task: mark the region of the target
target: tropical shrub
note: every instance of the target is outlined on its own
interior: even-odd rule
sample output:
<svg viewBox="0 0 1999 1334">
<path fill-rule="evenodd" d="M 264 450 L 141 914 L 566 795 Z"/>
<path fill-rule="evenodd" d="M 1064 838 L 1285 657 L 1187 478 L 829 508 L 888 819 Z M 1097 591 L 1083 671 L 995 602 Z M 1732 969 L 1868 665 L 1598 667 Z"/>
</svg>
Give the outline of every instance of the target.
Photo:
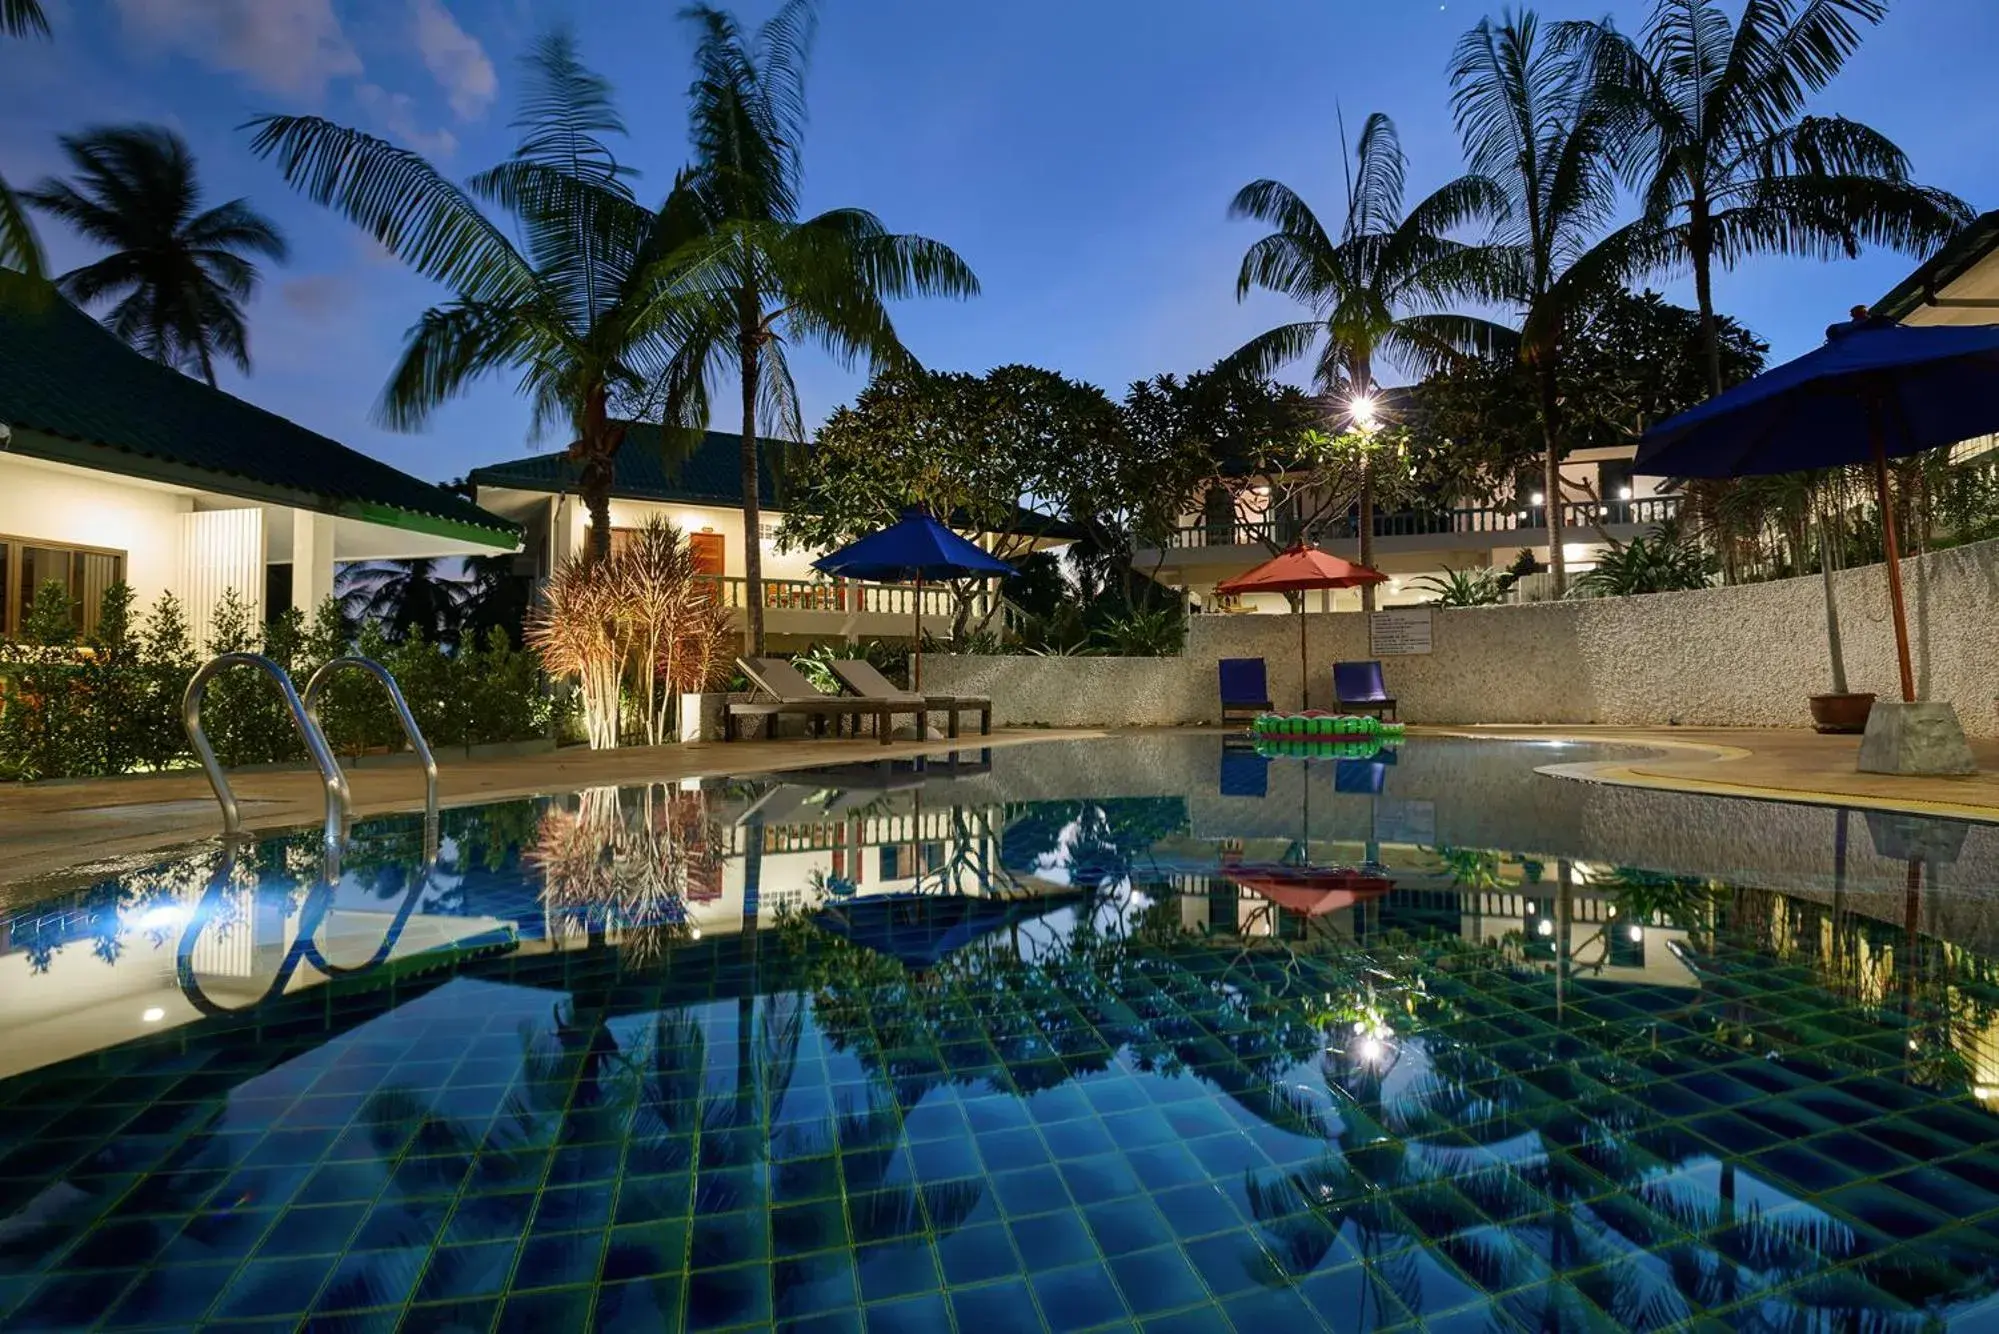
<svg viewBox="0 0 1999 1334">
<path fill-rule="evenodd" d="M 80 641 L 74 629 L 73 605 L 60 583 L 38 588 L 17 644 L 0 645 L 0 777 L 23 779 L 98 776 L 181 767 L 192 763 L 181 721 L 180 704 L 197 662 L 186 618 L 172 594 L 163 595 L 138 624 L 131 613 L 131 593 L 121 584 L 105 591 L 95 628 Z M 532 655 L 512 648 L 502 628 L 453 652 L 415 637 L 391 645 L 371 626 L 352 636 L 332 598 L 308 621 L 289 608 L 261 627 L 242 598 L 227 592 L 216 607 L 204 653 L 247 651 L 266 655 L 290 672 L 301 691 L 318 665 L 354 652 L 379 659 L 395 675 L 427 740 L 435 747 L 519 740 L 548 734 L 560 712 Z M 225 766 L 304 760 L 304 748 L 279 691 L 259 673 L 239 668 L 214 677 L 204 698 L 204 726 Z M 320 716 L 334 750 L 347 754 L 402 745 L 402 734 L 381 684 L 358 672 L 335 677 L 321 701 Z"/>
<path fill-rule="evenodd" d="M 1151 657 L 1176 655 L 1181 651 L 1186 636 L 1186 617 L 1178 606 L 1161 606 L 1150 608 L 1134 608 L 1110 620 L 1097 631 L 1097 638 L 1106 653 L 1117 656 Z"/>
<path fill-rule="evenodd" d="M 1708 586 L 1710 574 L 1708 556 L 1697 546 L 1670 533 L 1656 531 L 1648 538 L 1637 538 L 1620 547 L 1610 549 L 1600 557 L 1597 566 L 1577 579 L 1574 586 L 1575 595 L 1585 597 L 1626 596 L 1703 588 Z"/>
<path fill-rule="evenodd" d="M 1441 608 L 1461 608 L 1494 605 L 1503 602 L 1514 581 L 1514 575 L 1488 567 L 1479 567 L 1457 570 L 1446 567 L 1441 574 L 1426 576 L 1416 582 L 1418 586 L 1434 594 L 1432 605 Z"/>
<path fill-rule="evenodd" d="M 550 675 L 578 682 L 586 737 L 593 749 L 615 748 L 623 737 L 628 705 L 635 730 L 647 744 L 658 744 L 670 736 L 679 693 L 709 689 L 722 671 L 733 635 L 729 610 L 713 596 L 711 583 L 699 575 L 678 530 L 656 518 L 637 531 L 621 551 L 602 559 L 572 558 L 557 569 L 527 623 L 526 640 Z"/>
</svg>

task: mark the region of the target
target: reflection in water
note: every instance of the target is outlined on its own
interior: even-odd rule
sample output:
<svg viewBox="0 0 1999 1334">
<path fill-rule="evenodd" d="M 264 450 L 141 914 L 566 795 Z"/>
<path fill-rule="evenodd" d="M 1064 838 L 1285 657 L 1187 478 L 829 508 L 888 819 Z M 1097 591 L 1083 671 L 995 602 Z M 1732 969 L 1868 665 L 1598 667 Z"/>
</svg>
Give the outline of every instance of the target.
<svg viewBox="0 0 1999 1334">
<path fill-rule="evenodd" d="M 1239 756 L 1202 737 L 999 752 L 975 773 L 873 765 L 758 781 L 614 790 L 446 813 L 430 864 L 415 825 L 366 825 L 329 878 L 305 835 L 129 873 L 10 912 L 0 932 L 0 1025 L 19 1061 L 0 1094 L 0 1319 L 9 1329 L 346 1317 L 419 1326 L 714 1327 L 843 1314 L 912 1327 L 1068 1328 L 1220 1309 L 1238 1328 L 1652 1330 L 1700 1320 L 1766 1330 L 1974 1329 L 1999 1285 L 1999 990 L 1988 933 L 1995 835 L 1960 825 L 1602 792 L 1530 776 L 1520 751 L 1415 742 L 1388 759 Z M 144 1036 L 165 987 L 178 996 L 173 1038 Z"/>
</svg>

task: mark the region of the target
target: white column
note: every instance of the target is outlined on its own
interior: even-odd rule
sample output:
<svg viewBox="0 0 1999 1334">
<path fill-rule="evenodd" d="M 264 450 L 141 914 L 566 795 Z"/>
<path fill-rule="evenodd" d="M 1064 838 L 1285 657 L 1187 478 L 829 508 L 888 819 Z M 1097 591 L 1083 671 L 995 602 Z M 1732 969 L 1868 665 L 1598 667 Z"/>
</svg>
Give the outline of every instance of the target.
<svg viewBox="0 0 1999 1334">
<path fill-rule="evenodd" d="M 205 653 L 213 623 L 213 609 L 224 593 L 233 591 L 250 612 L 252 624 L 261 624 L 265 554 L 262 510 L 255 507 L 181 514 L 181 538 L 180 582 L 178 590 L 197 652 Z"/>
<path fill-rule="evenodd" d="M 334 539 L 335 519 L 331 516 L 304 510 L 294 510 L 292 516 L 292 604 L 309 621 L 334 590 Z"/>
</svg>

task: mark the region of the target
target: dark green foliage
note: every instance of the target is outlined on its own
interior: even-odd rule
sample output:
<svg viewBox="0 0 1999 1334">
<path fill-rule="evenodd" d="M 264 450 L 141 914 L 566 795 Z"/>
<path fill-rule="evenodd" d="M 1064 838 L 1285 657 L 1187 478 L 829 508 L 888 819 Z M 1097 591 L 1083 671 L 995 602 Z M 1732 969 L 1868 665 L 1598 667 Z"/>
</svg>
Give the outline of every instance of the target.
<svg viewBox="0 0 1999 1334">
<path fill-rule="evenodd" d="M 60 581 L 42 582 L 23 621 L 21 641 L 4 675 L 4 709 L 0 709 L 0 773 L 27 778 L 62 777 L 77 773 L 87 761 L 81 750 L 88 745 L 80 715 L 86 702 L 81 688 L 84 668 L 76 651 L 70 599 Z"/>
<path fill-rule="evenodd" d="M 1112 618 L 1098 630 L 1097 637 L 1106 653 L 1114 656 L 1143 657 L 1173 656 L 1180 652 L 1185 640 L 1187 625 L 1184 611 L 1175 605 L 1133 609 Z"/>
<path fill-rule="evenodd" d="M 116 584 L 104 594 L 96 628 L 78 644 L 69 599 L 60 584 L 50 583 L 39 590 L 19 643 L 0 647 L 0 777 L 28 779 L 95 776 L 178 767 L 192 762 L 181 721 L 181 700 L 198 662 L 185 617 L 172 594 L 163 595 L 138 627 L 132 623 L 130 590 Z M 355 642 L 335 600 L 328 598 L 310 623 L 290 608 L 260 628 L 243 600 L 229 592 L 217 606 L 203 654 L 256 651 L 288 670 L 302 694 L 313 671 L 330 659 L 356 652 L 378 659 L 396 676 L 425 737 L 435 748 L 523 740 L 547 734 L 559 711 L 532 656 L 514 647 L 500 626 L 451 653 L 416 634 L 392 644 L 372 625 Z M 264 674 L 239 667 L 213 677 L 204 695 L 203 724 L 224 766 L 303 761 L 305 752 L 280 691 Z M 335 676 L 321 701 L 321 720 L 337 753 L 402 747 L 403 736 L 382 686 L 361 672 Z"/>
<path fill-rule="evenodd" d="M 1699 547 L 1670 532 L 1655 530 L 1649 538 L 1637 538 L 1621 547 L 1609 549 L 1599 558 L 1597 566 L 1576 579 L 1574 593 L 1584 596 L 1626 596 L 1703 588 L 1709 586 L 1709 559 Z"/>
<path fill-rule="evenodd" d="M 1503 602 L 1515 579 L 1515 575 L 1488 567 L 1478 567 L 1456 570 L 1446 567 L 1440 575 L 1429 575 L 1417 581 L 1418 585 L 1434 595 L 1432 605 L 1443 608 L 1459 608 L 1495 605 Z"/>
</svg>

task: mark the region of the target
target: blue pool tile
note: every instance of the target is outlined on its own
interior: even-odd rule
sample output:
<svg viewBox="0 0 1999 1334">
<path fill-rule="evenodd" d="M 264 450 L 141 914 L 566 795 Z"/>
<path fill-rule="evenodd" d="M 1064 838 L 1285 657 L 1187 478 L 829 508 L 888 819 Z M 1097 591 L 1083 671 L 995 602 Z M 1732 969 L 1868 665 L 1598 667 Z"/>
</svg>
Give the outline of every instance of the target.
<svg viewBox="0 0 1999 1334">
<path fill-rule="evenodd" d="M 870 1334 L 929 1334 L 947 1328 L 949 1319 L 944 1298 L 940 1292 L 870 1304 L 866 1309 L 866 1324 Z"/>
<path fill-rule="evenodd" d="M 1109 1203 L 1087 1206 L 1084 1210 L 1085 1219 L 1100 1251 L 1107 1256 L 1116 1256 L 1171 1243 L 1174 1239 L 1170 1228 L 1145 1196 L 1138 1195 Z"/>
<path fill-rule="evenodd" d="M 1211 1293 L 1223 1297 L 1254 1289 L 1271 1280 L 1274 1273 L 1273 1261 L 1249 1232 L 1237 1230 L 1185 1243 L 1184 1251 Z"/>
<path fill-rule="evenodd" d="M 1183 1252 L 1173 1245 L 1116 1256 L 1108 1263 L 1127 1304 L 1134 1312 L 1143 1315 L 1194 1305 L 1208 1300 L 1208 1293 Z"/>
<path fill-rule="evenodd" d="M 587 1285 L 514 1294 L 503 1301 L 495 1328 L 496 1334 L 543 1334 L 551 1330 L 574 1330 L 584 1328 L 591 1316 L 595 1299 L 595 1291 Z"/>
<path fill-rule="evenodd" d="M 1142 1327 L 1146 1334 L 1235 1334 L 1235 1327 L 1219 1306 L 1203 1305 L 1179 1312 L 1152 1317 L 1144 1321 Z"/>
<path fill-rule="evenodd" d="M 1072 1201 L 1060 1173 L 1051 1165 L 1021 1171 L 998 1173 L 990 1178 L 993 1195 L 1004 1213 L 1011 1217 L 1022 1217 L 1071 1208 Z"/>
<path fill-rule="evenodd" d="M 63 1275 L 48 1279 L 36 1286 L 8 1317 L 6 1328 L 25 1330 L 69 1330 L 88 1326 L 119 1298 L 120 1293 L 138 1276 L 134 1273 L 113 1271 L 106 1273 Z"/>
<path fill-rule="evenodd" d="M 1083 1330 L 1125 1317 L 1127 1310 L 1109 1273 L 1100 1262 L 1091 1262 L 1056 1269 L 1034 1272 L 1031 1281 L 1034 1293 L 1048 1327 L 1055 1331 Z"/>
<path fill-rule="evenodd" d="M 996 1223 L 960 1228 L 939 1239 L 937 1249 L 946 1284 L 952 1286 L 982 1282 L 1020 1272 L 1021 1264 L 1005 1226 Z"/>
<path fill-rule="evenodd" d="M 1138 1195 L 1145 1189 L 1130 1165 L 1121 1154 L 1110 1153 L 1068 1161 L 1059 1165 L 1062 1179 L 1077 1202 L 1086 1206 Z"/>
<path fill-rule="evenodd" d="M 861 1291 L 866 1301 L 873 1302 L 936 1289 L 940 1286 L 938 1258 L 934 1249 L 926 1242 L 887 1243 L 859 1248 L 855 1258 L 860 1277 Z"/>
<path fill-rule="evenodd" d="M 1015 1247 L 1031 1273 L 1069 1264 L 1094 1257 L 1097 1253 L 1095 1243 L 1081 1215 L 1073 1212 L 1063 1212 L 1010 1222 L 1009 1226 Z"/>
<path fill-rule="evenodd" d="M 719 1329 L 737 1325 L 767 1323 L 771 1317 L 771 1275 L 768 1266 L 748 1265 L 735 1268 L 698 1271 L 689 1276 L 687 1286 L 687 1327 L 691 1330 Z"/>
<path fill-rule="evenodd" d="M 416 1250 L 351 1252 L 340 1261 L 315 1305 L 315 1312 L 335 1312 L 399 1306 L 408 1300 L 425 1265 L 426 1257 Z"/>
<path fill-rule="evenodd" d="M 680 1322 L 684 1279 L 677 1275 L 662 1275 L 656 1277 L 604 1283 L 597 1291 L 594 1311 L 595 1327 L 606 1334 L 635 1334 L 677 1328 Z"/>
<path fill-rule="evenodd" d="M 959 1329 L 977 1334 L 982 1331 L 993 1334 L 1006 1330 L 1034 1329 L 1040 1327 L 1040 1318 L 1035 1308 L 1032 1295 L 1026 1281 L 1013 1280 L 952 1288 L 949 1301 Z"/>
<path fill-rule="evenodd" d="M 423 1303 L 452 1301 L 498 1294 L 508 1286 L 519 1245 L 513 1241 L 501 1241 L 467 1246 L 442 1247 L 433 1252 L 414 1293 L 414 1300 Z"/>
<path fill-rule="evenodd" d="M 855 1307 L 860 1302 L 860 1290 L 854 1261 L 845 1251 L 825 1253 L 778 1262 L 773 1266 L 774 1312 L 778 1318 L 794 1318 Z"/>
<path fill-rule="evenodd" d="M 245 1319 L 302 1313 L 310 1308 L 320 1287 L 332 1270 L 335 1260 L 333 1256 L 308 1257 L 252 1261 L 241 1269 L 217 1303 L 214 1314 L 221 1319 Z"/>
</svg>

